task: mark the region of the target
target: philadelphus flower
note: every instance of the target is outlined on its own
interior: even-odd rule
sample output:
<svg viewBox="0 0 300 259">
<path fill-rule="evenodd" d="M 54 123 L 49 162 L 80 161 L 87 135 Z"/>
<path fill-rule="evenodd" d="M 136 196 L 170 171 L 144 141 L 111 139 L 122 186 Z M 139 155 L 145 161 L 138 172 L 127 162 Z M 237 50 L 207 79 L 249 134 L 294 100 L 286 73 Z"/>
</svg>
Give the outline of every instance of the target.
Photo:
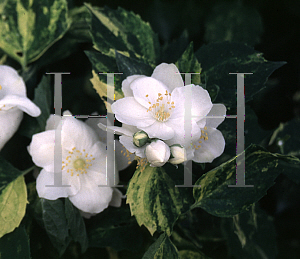
<svg viewBox="0 0 300 259">
<path fill-rule="evenodd" d="M 169 159 L 170 157 L 170 150 L 169 146 L 164 143 L 163 141 L 159 140 L 155 140 L 150 143 L 150 144 L 146 146 L 145 152 L 148 162 L 149 160 L 150 166 L 157 167 L 163 166 Z"/>
<path fill-rule="evenodd" d="M 40 115 L 41 113 L 40 109 L 33 102 L 27 98 L 26 93 L 26 89 L 25 84 L 22 78 L 18 75 L 17 71 L 10 67 L 5 65 L 0 65 L 0 125 L 1 123 L 0 132 L 0 151 L 5 144 L 14 134 L 17 130 L 20 124 L 23 117 L 23 112 L 25 112 L 31 116 L 36 117 Z"/>
<path fill-rule="evenodd" d="M 47 187 L 47 185 L 53 185 L 55 176 L 54 167 L 55 125 L 53 115 L 47 120 L 46 131 L 34 135 L 28 149 L 34 163 L 38 166 L 43 168 L 37 178 L 36 186 L 39 197 L 51 200 L 57 199 L 61 197 L 68 197 L 75 207 L 84 212 L 89 213 L 98 213 L 104 210 L 111 202 L 120 206 L 121 195 L 117 195 L 118 202 L 113 201 L 113 196 L 114 188 L 110 187 L 99 187 L 99 185 L 106 185 L 110 186 L 114 185 L 114 174 L 109 174 L 106 178 L 106 145 L 100 141 L 95 131 L 85 123 L 72 117 L 70 113 L 66 112 L 63 114 L 71 117 L 64 116 L 62 119 L 61 134 L 62 156 L 62 163 L 61 168 L 63 185 L 70 185 L 70 187 Z M 119 177 L 116 177 L 116 185 Z M 117 176 L 117 172 L 114 172 Z"/>
<path fill-rule="evenodd" d="M 122 84 L 122 90 L 125 94 L 125 97 L 116 101 L 112 106 L 112 110 L 119 121 L 126 124 L 134 126 L 146 132 L 150 138 L 157 138 L 163 140 L 171 140 L 172 144 L 184 144 L 185 140 L 184 128 L 185 116 L 185 104 L 184 100 L 185 92 L 188 88 L 191 88 L 192 96 L 190 101 L 192 118 L 191 119 L 191 134 L 193 139 L 199 139 L 201 135 L 200 128 L 205 127 L 205 116 L 209 113 L 213 106 L 208 92 L 199 86 L 189 85 L 185 86 L 177 68 L 174 64 L 167 65 L 164 63 L 156 67 L 151 77 L 139 76 L 134 75 L 127 78 Z"/>
<path fill-rule="evenodd" d="M 179 145 L 184 147 L 185 156 L 179 154 L 179 149 L 173 148 L 176 156 L 181 158 L 175 159 L 171 158 L 170 162 L 177 163 L 185 158 L 188 160 L 193 160 L 196 162 L 210 162 L 223 153 L 225 145 L 225 141 L 221 132 L 215 128 L 225 119 L 226 111 L 226 107 L 222 104 L 212 104 L 210 97 L 207 91 L 200 86 L 191 84 L 185 86 L 177 68 L 174 64 L 170 64 L 162 63 L 154 69 L 152 76 L 148 77 L 141 75 L 135 75 L 127 77 L 122 83 L 122 90 L 125 97 L 116 101 L 112 106 L 112 110 L 115 114 L 116 118 L 127 127 L 132 126 L 147 133 L 150 138 L 156 138 L 165 142 L 168 146 Z M 190 89 L 192 94 L 189 104 L 191 108 L 191 138 L 186 138 L 185 133 L 185 92 Z M 132 143 L 132 135 L 128 142 Z M 118 133 L 116 127 L 111 127 Z M 146 151 L 146 156 L 149 161 L 148 156 Z"/>
</svg>

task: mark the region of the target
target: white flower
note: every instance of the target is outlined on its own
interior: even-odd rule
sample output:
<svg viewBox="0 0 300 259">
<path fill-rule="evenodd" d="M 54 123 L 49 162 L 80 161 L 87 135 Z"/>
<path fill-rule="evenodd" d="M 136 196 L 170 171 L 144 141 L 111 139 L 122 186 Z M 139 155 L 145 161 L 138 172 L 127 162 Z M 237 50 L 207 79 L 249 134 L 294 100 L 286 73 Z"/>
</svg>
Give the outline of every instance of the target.
<svg viewBox="0 0 300 259">
<path fill-rule="evenodd" d="M 134 126 L 146 132 L 150 138 L 156 138 L 164 140 L 168 140 L 173 139 L 174 142 L 178 144 L 184 143 L 185 139 L 184 129 L 185 105 L 184 97 L 186 89 L 191 88 L 192 96 L 190 101 L 192 118 L 191 123 L 193 140 L 199 139 L 201 135 L 200 131 L 205 125 L 205 117 L 209 112 L 213 106 L 208 92 L 199 86 L 189 85 L 185 86 L 177 68 L 174 64 L 166 64 L 164 63 L 156 67 L 151 77 L 140 76 L 138 75 L 131 76 L 122 82 L 122 87 L 125 97 L 116 101 L 112 106 L 112 110 L 119 121 L 125 124 Z"/>
<path fill-rule="evenodd" d="M 27 98 L 26 93 L 26 89 L 25 84 L 22 78 L 18 75 L 17 71 L 10 67 L 5 65 L 0 65 L 0 125 L 1 123 L 0 132 L 0 151 L 5 144 L 14 134 L 17 130 L 20 124 L 23 117 L 23 112 L 25 112 L 31 116 L 36 117 L 40 115 L 41 113 L 40 109 L 33 102 Z"/>
<path fill-rule="evenodd" d="M 122 83 L 122 90 L 125 97 L 115 102 L 112 106 L 112 110 L 115 114 L 116 118 L 123 123 L 122 128 L 116 127 L 108 127 L 114 130 L 118 134 L 122 134 L 120 141 L 130 152 L 134 152 L 142 158 L 146 157 L 142 154 L 143 149 L 136 147 L 133 142 L 132 134 L 138 130 L 146 132 L 150 138 L 155 138 L 163 140 L 168 146 L 179 145 L 184 148 L 184 153 L 178 149 L 173 148 L 175 156 L 170 159 L 170 162 L 176 164 L 188 160 L 193 160 L 196 162 L 210 162 L 224 152 L 225 142 L 221 132 L 216 129 L 219 124 L 225 119 L 226 111 L 226 107 L 222 104 L 212 104 L 209 93 L 201 87 L 193 85 L 184 86 L 182 79 L 177 68 L 174 64 L 166 64 L 164 63 L 156 67 L 151 77 L 147 77 L 142 75 L 135 75 L 127 77 Z M 190 101 L 191 113 L 191 139 L 185 133 L 185 124 L 190 122 L 185 119 L 185 96 L 186 90 L 191 90 L 192 96 Z"/>
<path fill-rule="evenodd" d="M 34 163 L 38 166 L 43 168 L 37 178 L 36 186 L 39 197 L 51 200 L 57 199 L 61 197 L 68 197 L 73 204 L 79 209 L 84 212 L 91 213 L 98 213 L 102 211 L 112 202 L 114 188 L 109 187 L 114 184 L 113 180 L 114 175 L 108 173 L 108 177 L 106 177 L 106 145 L 100 141 L 94 130 L 85 123 L 72 117 L 63 117 L 62 122 L 61 138 L 62 150 L 62 166 L 61 168 L 63 185 L 70 185 L 70 187 L 48 187 L 45 185 L 53 185 L 55 176 L 54 169 L 54 144 L 55 138 L 54 115 L 51 115 L 47 122 L 46 131 L 33 135 L 32 141 L 28 149 Z M 114 205 L 120 205 L 121 196 L 117 193 L 119 201 Z M 109 185 L 106 187 L 99 187 L 99 185 Z"/>
<path fill-rule="evenodd" d="M 180 145 L 176 144 L 170 147 L 172 158 L 168 161 L 173 164 L 178 164 L 182 163 L 187 160 L 187 156 L 185 148 Z"/>
<path fill-rule="evenodd" d="M 150 164 L 150 166 L 157 167 L 163 166 L 169 159 L 170 157 L 170 150 L 169 146 L 164 143 L 163 141 L 159 140 L 154 140 L 148 145 L 146 147 L 145 151 L 146 157 Z"/>
</svg>

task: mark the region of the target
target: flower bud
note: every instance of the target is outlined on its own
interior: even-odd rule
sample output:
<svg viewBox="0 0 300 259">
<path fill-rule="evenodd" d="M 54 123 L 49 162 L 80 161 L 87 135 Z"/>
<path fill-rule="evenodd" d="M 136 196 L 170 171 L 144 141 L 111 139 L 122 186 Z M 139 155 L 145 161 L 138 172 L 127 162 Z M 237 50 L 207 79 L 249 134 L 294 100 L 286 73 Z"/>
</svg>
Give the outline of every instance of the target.
<svg viewBox="0 0 300 259">
<path fill-rule="evenodd" d="M 156 140 L 152 142 L 146 147 L 145 152 L 147 159 L 150 163 L 150 166 L 157 167 L 163 166 L 169 159 L 170 155 L 170 151 L 169 146 L 162 141 L 160 140 Z"/>
<path fill-rule="evenodd" d="M 178 164 L 182 163 L 187 160 L 187 156 L 185 148 L 178 144 L 175 144 L 170 147 L 171 154 L 171 158 L 170 158 L 169 162 L 173 164 Z"/>
<path fill-rule="evenodd" d="M 148 142 L 149 138 L 147 133 L 143 131 L 139 131 L 135 133 L 134 132 L 133 138 L 133 142 L 136 147 L 141 147 L 143 146 Z"/>
</svg>

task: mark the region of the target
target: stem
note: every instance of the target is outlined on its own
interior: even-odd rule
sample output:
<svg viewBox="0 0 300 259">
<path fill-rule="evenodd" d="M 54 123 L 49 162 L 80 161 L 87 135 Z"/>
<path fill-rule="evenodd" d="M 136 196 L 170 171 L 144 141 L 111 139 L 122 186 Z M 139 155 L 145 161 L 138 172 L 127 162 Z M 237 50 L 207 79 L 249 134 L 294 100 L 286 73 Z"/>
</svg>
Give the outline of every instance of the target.
<svg viewBox="0 0 300 259">
<path fill-rule="evenodd" d="M 21 175 L 24 175 L 30 172 L 36 168 L 35 164 L 34 166 L 30 167 L 30 168 L 23 171 L 22 170 L 23 174 Z"/>
</svg>

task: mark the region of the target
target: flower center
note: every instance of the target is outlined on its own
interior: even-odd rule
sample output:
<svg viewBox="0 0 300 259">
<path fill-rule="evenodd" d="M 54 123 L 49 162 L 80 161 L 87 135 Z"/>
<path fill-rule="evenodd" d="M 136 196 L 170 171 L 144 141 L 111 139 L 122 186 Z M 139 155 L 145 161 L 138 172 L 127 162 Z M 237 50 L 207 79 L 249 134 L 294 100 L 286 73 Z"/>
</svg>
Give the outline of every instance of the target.
<svg viewBox="0 0 300 259">
<path fill-rule="evenodd" d="M 92 165 L 91 161 L 96 159 L 92 155 L 85 152 L 85 149 L 81 150 L 84 152 L 82 152 L 75 147 L 68 153 L 71 154 L 67 156 L 63 162 L 62 160 L 62 170 L 66 168 L 68 174 L 69 172 L 73 177 L 74 173 L 78 176 L 81 174 L 87 174 L 87 169 Z"/>
<path fill-rule="evenodd" d="M 81 158 L 78 158 L 80 159 L 76 159 L 73 163 L 73 167 L 76 169 L 81 170 L 84 168 L 85 168 L 86 164 L 86 161 Z"/>
<path fill-rule="evenodd" d="M 208 139 L 208 133 L 206 132 L 207 128 L 205 125 L 204 129 L 201 130 L 201 136 L 199 140 L 196 144 L 194 142 L 193 146 L 197 151 L 200 147 L 201 149 L 201 145 L 200 144 L 202 143 L 201 139 L 204 139 L 202 140 L 207 141 Z"/>
<path fill-rule="evenodd" d="M 162 122 L 167 121 L 171 115 L 172 113 L 172 109 L 176 108 L 175 107 L 174 101 L 171 102 L 171 93 L 168 93 L 167 89 L 166 92 L 164 95 L 160 93 L 158 93 L 158 96 L 155 103 L 148 102 L 150 105 L 147 111 L 148 112 L 152 112 L 154 118 L 159 121 Z M 148 97 L 148 94 L 145 96 Z"/>
</svg>

